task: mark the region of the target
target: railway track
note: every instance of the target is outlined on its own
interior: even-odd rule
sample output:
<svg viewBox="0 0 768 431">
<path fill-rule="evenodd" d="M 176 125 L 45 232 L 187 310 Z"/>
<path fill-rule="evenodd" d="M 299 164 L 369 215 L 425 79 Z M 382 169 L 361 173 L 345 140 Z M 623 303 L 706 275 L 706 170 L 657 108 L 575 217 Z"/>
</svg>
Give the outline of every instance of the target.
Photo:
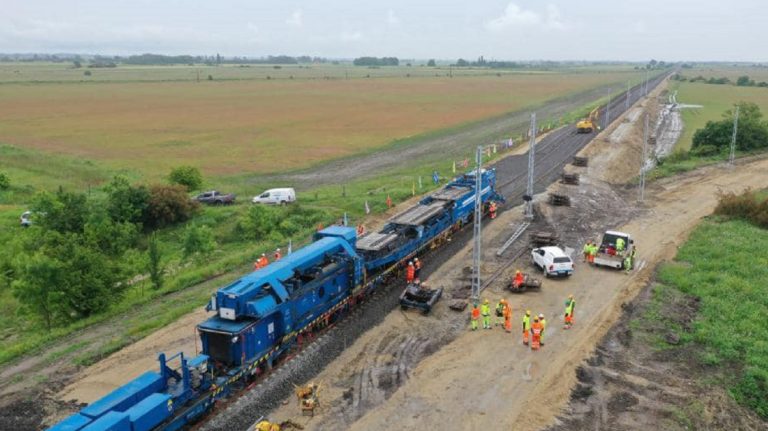
<svg viewBox="0 0 768 431">
<path fill-rule="evenodd" d="M 393 285 L 383 286 L 337 325 L 324 333 L 303 350 L 280 365 L 276 370 L 243 394 L 215 412 L 202 424 L 194 428 L 201 430 L 246 430 L 261 416 L 274 409 L 293 392 L 293 385 L 312 379 L 363 333 L 379 324 L 397 306 L 400 290 Z M 552 132 L 536 145 L 534 192 L 539 193 L 560 176 L 560 170 L 588 143 L 594 138 L 595 134 L 577 134 L 574 127 L 566 126 Z M 506 198 L 508 204 L 499 209 L 503 211 L 521 204 L 527 181 L 527 154 L 504 158 L 496 163 L 497 178 L 510 178 L 497 184 L 497 188 Z M 460 250 L 471 239 L 472 231 L 466 228 L 453 235 L 452 240 L 434 252 L 426 259 L 423 271 L 427 276 L 443 261 Z M 520 257 L 527 250 L 523 249 L 504 259 L 498 269 L 488 276 L 483 284 L 483 289 L 495 281 L 504 271 L 508 265 Z M 623 93 L 611 103 L 610 110 L 616 119 L 625 112 L 625 101 Z M 630 106 L 640 99 L 640 85 L 631 89 Z M 655 88 L 667 75 L 663 75 L 650 80 L 649 89 Z M 600 107 L 602 115 L 606 107 Z"/>
</svg>

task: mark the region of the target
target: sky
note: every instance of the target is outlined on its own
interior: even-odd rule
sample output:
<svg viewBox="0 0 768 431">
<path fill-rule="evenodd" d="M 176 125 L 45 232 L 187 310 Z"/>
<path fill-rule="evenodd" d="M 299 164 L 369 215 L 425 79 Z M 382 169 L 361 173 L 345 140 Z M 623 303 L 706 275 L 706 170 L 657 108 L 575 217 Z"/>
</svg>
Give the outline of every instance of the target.
<svg viewBox="0 0 768 431">
<path fill-rule="evenodd" d="M 349 0 L 0 0 L 0 53 L 72 53 L 122 55 L 144 53 L 241 56 L 257 57 L 278 54 L 349 58 L 366 55 L 424 59 L 484 58 L 503 60 L 589 60 L 646 61 L 652 58 L 669 61 L 767 61 L 768 51 L 763 46 L 768 37 L 768 11 L 763 0 L 512 0 L 391 0 L 385 1 Z"/>
</svg>

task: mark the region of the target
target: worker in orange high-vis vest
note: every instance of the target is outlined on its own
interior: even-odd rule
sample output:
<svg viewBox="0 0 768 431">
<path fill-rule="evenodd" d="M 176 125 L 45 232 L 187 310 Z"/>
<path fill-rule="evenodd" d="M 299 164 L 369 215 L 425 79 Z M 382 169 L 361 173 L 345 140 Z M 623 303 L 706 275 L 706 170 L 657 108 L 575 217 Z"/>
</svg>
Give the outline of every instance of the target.
<svg viewBox="0 0 768 431">
<path fill-rule="evenodd" d="M 409 284 L 413 282 L 415 278 L 415 269 L 414 265 L 412 261 L 409 261 L 408 265 L 406 269 L 406 282 Z"/>
<path fill-rule="evenodd" d="M 531 324 L 531 311 L 527 309 L 523 317 L 522 321 L 523 329 L 523 341 L 524 345 L 529 345 L 529 339 Z"/>
<path fill-rule="evenodd" d="M 541 339 L 541 335 L 543 330 L 543 326 L 539 321 L 538 317 L 534 317 L 534 321 L 531 325 L 531 336 L 532 334 L 531 343 L 531 350 L 538 350 L 540 347 Z"/>
<path fill-rule="evenodd" d="M 281 259 L 282 258 L 281 249 L 279 248 L 277 248 L 274 254 L 274 261 L 277 261 Z"/>
<path fill-rule="evenodd" d="M 517 270 L 513 281 L 513 286 L 516 288 L 520 288 L 524 281 L 524 276 L 520 270 Z"/>
<path fill-rule="evenodd" d="M 262 253 L 262 254 L 259 260 L 260 262 L 260 267 L 263 268 L 267 266 L 268 266 L 269 263 L 268 258 L 267 258 L 265 253 Z"/>
<path fill-rule="evenodd" d="M 474 304 L 472 309 L 471 312 L 471 329 L 474 331 L 478 329 L 478 324 L 480 317 L 480 311 L 477 304 Z"/>
<path fill-rule="evenodd" d="M 511 321 L 512 315 L 512 309 L 510 304 L 506 301 L 505 300 L 503 312 L 504 320 L 504 327 L 506 331 L 506 332 L 511 333 L 512 327 Z"/>
</svg>

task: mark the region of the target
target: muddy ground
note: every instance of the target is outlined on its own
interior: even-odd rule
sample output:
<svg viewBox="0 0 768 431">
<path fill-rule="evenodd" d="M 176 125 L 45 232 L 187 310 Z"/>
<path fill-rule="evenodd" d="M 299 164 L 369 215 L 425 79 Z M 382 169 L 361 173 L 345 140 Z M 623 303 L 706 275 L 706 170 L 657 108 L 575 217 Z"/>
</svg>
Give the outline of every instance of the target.
<svg viewBox="0 0 768 431">
<path fill-rule="evenodd" d="M 664 301 L 655 303 L 654 316 L 658 316 L 659 320 L 644 316 L 657 286 L 651 281 L 634 300 L 622 305 L 624 311 L 620 321 L 603 337 L 592 356 L 576 369 L 577 384 L 571 393 L 571 399 L 565 411 L 547 431 L 641 430 L 660 429 L 673 431 L 695 429 L 710 430 L 765 430 L 768 425 L 753 413 L 737 404 L 721 386 L 704 384 L 710 377 L 716 377 L 713 369 L 700 363 L 700 353 L 693 344 L 679 346 L 680 334 L 669 331 L 660 320 L 679 323 L 683 330 L 690 331 L 699 307 L 697 298 L 678 293 L 670 294 Z"/>
</svg>

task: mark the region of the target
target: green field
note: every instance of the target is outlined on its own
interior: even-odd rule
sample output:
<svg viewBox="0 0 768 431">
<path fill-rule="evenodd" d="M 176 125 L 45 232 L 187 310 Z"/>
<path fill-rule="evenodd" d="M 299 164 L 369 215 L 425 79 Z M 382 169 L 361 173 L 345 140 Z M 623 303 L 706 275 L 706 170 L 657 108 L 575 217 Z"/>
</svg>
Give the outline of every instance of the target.
<svg viewBox="0 0 768 431">
<path fill-rule="evenodd" d="M 759 106 L 764 115 L 768 115 L 768 88 L 748 87 L 740 87 L 729 85 L 716 85 L 700 83 L 694 83 L 671 81 L 671 91 L 678 91 L 677 99 L 679 103 L 702 105 L 702 108 L 687 108 L 682 110 L 682 117 L 684 124 L 684 131 L 677 145 L 678 149 L 687 150 L 691 147 L 693 135 L 697 129 L 704 127 L 707 121 L 716 121 L 722 119 L 722 114 L 727 110 L 733 108 L 734 103 L 741 101 L 752 102 Z"/>
<path fill-rule="evenodd" d="M 766 283 L 768 279 L 768 266 L 765 258 L 768 254 L 768 232 L 745 221 L 731 221 L 721 222 L 710 220 L 702 223 L 679 250 L 675 263 L 664 266 L 659 273 L 660 282 L 669 288 L 700 298 L 700 308 L 691 333 L 676 327 L 669 328 L 681 335 L 684 342 L 694 343 L 702 348 L 700 364 L 718 370 L 721 377 L 718 383 L 726 387 L 738 402 L 752 409 L 764 418 L 768 418 L 768 324 L 768 295 Z M 662 338 L 664 333 L 657 335 Z"/>
</svg>

